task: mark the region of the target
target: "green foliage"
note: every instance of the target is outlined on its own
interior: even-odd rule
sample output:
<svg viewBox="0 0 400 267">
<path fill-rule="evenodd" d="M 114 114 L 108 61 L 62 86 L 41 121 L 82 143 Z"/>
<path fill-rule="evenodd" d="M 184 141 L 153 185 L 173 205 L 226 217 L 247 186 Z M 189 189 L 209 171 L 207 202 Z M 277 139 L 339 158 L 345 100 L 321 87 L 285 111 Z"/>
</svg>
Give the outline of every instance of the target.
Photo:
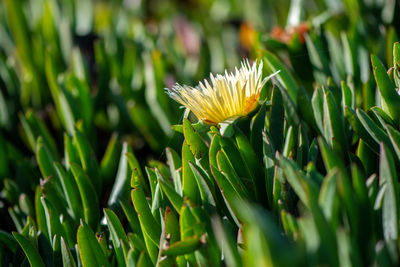
<svg viewBox="0 0 400 267">
<path fill-rule="evenodd" d="M 358 266 L 393 266 L 399 264 L 400 193 L 399 188 L 400 140 L 400 66 L 399 23 L 394 19 L 400 10 L 397 1 L 266 1 L 118 1 L 4 0 L 0 8 L 0 217 L 0 266 Z M 277 72 L 276 76 L 264 86 L 259 107 L 249 114 L 234 121 L 211 126 L 199 121 L 187 110 L 183 112 L 163 90 L 177 82 L 194 85 L 211 71 L 217 73 L 226 68 L 232 71 L 243 55 L 264 62 L 264 76 Z"/>
</svg>

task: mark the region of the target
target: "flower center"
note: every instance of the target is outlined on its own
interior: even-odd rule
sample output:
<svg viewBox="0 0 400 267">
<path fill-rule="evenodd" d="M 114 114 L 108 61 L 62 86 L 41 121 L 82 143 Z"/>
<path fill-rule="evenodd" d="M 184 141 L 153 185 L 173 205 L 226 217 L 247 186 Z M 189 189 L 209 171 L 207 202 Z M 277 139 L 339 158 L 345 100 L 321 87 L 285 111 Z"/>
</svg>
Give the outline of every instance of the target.
<svg viewBox="0 0 400 267">
<path fill-rule="evenodd" d="M 246 101 L 244 109 L 244 113 L 247 114 L 255 108 L 257 104 L 259 97 L 259 93 L 258 93 L 254 95 L 253 95 L 246 99 Z"/>
</svg>

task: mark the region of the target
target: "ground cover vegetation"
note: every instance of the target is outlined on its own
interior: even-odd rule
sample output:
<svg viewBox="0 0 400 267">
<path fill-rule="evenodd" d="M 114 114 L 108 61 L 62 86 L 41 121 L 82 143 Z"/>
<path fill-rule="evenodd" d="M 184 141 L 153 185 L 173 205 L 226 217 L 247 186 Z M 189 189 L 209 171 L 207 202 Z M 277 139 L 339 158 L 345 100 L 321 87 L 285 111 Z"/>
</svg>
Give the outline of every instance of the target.
<svg viewBox="0 0 400 267">
<path fill-rule="evenodd" d="M 372 0 L 294 0 L 290 1 L 232 0 L 171 1 L 3 0 L 0 7 L 0 266 L 337 266 L 391 266 L 400 264 L 400 183 L 400 96 L 398 92 L 400 81 L 399 2 Z M 274 74 L 251 99 L 240 107 L 240 116 L 226 120 L 209 107 L 204 114 L 200 100 L 191 112 L 176 101 L 187 86 L 174 87 L 176 82 L 193 86 L 214 74 L 234 71 L 245 58 L 260 67 L 261 78 Z"/>
</svg>

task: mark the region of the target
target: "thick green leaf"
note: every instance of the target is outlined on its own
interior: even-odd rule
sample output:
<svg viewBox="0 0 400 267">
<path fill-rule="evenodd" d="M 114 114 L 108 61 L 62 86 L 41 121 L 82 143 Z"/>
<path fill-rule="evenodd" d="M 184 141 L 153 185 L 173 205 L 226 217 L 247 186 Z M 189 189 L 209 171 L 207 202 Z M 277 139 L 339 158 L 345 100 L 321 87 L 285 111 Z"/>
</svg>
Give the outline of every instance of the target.
<svg viewBox="0 0 400 267">
<path fill-rule="evenodd" d="M 238 194 L 234 187 L 231 184 L 219 170 L 213 166 L 212 168 L 213 174 L 214 177 L 227 205 L 227 207 L 234 220 L 237 225 L 240 225 L 235 214 L 238 212 L 233 208 L 234 206 L 234 201 L 243 197 L 242 195 Z"/>
<path fill-rule="evenodd" d="M 15 253 L 16 249 L 17 249 L 17 245 L 18 245 L 16 241 L 12 235 L 2 230 L 0 230 L 0 244 L 1 242 L 3 246 L 5 246 L 14 253 Z"/>
<path fill-rule="evenodd" d="M 186 201 L 182 207 L 180 212 L 180 216 L 179 221 L 180 229 L 181 241 L 192 238 L 192 237 L 196 236 L 196 232 L 200 236 L 202 233 L 202 227 L 196 222 L 196 218 L 193 215 L 190 208 L 191 203 L 188 202 L 190 201 Z M 190 254 L 185 255 L 185 257 L 189 262 L 191 264 L 196 264 L 196 259 L 194 253 L 190 253 Z"/>
<path fill-rule="evenodd" d="M 26 18 L 23 12 L 23 7 L 20 2 L 6 0 L 8 1 L 4 1 L 5 9 L 7 16 L 8 21 L 16 43 L 18 44 L 17 46 L 19 55 L 24 63 L 25 64 L 32 64 L 32 53 L 30 45 L 29 47 L 30 41 L 30 36 L 27 23 Z"/>
<path fill-rule="evenodd" d="M 317 230 L 321 241 L 321 247 L 328 258 L 328 262 L 336 265 L 338 261 L 337 252 L 337 246 L 334 232 L 323 213 L 322 210 L 318 204 L 318 190 L 314 183 L 311 182 L 311 180 L 307 180 L 300 172 L 295 173 L 297 178 L 301 180 L 301 185 L 304 191 L 304 195 L 311 211 L 314 221 Z"/>
<path fill-rule="evenodd" d="M 73 142 L 79 154 L 81 165 L 83 169 L 87 174 L 96 190 L 96 192 L 100 193 L 102 184 L 99 173 L 99 167 L 95 155 L 87 138 L 79 129 L 75 129 L 73 140 Z"/>
<path fill-rule="evenodd" d="M 288 213 L 284 210 L 283 211 L 282 209 L 281 214 L 282 225 L 284 229 L 286 234 L 291 237 L 294 238 L 298 231 L 299 231 L 296 219 L 295 217 Z"/>
<path fill-rule="evenodd" d="M 148 255 L 149 254 L 146 254 L 143 250 L 140 255 L 136 263 L 136 267 L 144 267 L 151 266 L 155 263 L 153 261 L 153 264 Z"/>
<path fill-rule="evenodd" d="M 221 148 L 221 141 L 222 137 L 218 134 L 213 133 L 215 134 L 214 135 L 211 141 L 211 142 L 209 150 L 209 161 L 211 169 L 213 167 L 218 168 L 216 156 L 219 151 Z"/>
<path fill-rule="evenodd" d="M 255 197 L 249 195 L 249 191 L 248 190 L 243 183 L 234 169 L 230 161 L 228 160 L 227 155 L 224 151 L 221 151 L 217 153 L 217 158 L 218 168 L 220 172 L 231 185 L 238 194 L 242 196 L 247 198 L 250 197 Z M 224 187 L 220 189 L 224 190 Z"/>
<path fill-rule="evenodd" d="M 124 143 L 122 149 L 117 173 L 108 202 L 109 207 L 113 207 L 113 206 L 117 205 L 119 200 L 123 200 L 128 198 L 130 189 L 129 187 L 130 181 L 130 172 L 128 164 L 128 159 L 125 155 L 129 152 L 132 152 L 132 150 L 127 143 Z"/>
<path fill-rule="evenodd" d="M 289 209 L 289 196 L 288 183 L 286 179 L 284 179 L 283 170 L 283 169 L 276 164 L 273 169 L 273 179 L 272 198 L 271 208 L 278 216 L 282 209 Z"/>
<path fill-rule="evenodd" d="M 118 156 L 120 153 L 121 149 L 121 145 L 119 141 L 118 140 L 118 136 L 115 132 L 111 137 L 109 141 L 105 152 L 100 164 L 100 172 L 102 176 L 106 180 L 103 182 L 108 183 L 110 183 L 113 175 L 115 174 L 115 169 L 117 168 L 118 164 Z"/>
<path fill-rule="evenodd" d="M 80 164 L 79 156 L 78 153 L 77 149 L 73 143 L 71 138 L 68 134 L 64 133 L 64 155 L 65 159 L 66 169 L 70 170 L 70 163 L 73 163 Z"/>
<path fill-rule="evenodd" d="M 73 257 L 63 237 L 61 237 L 61 248 L 63 264 L 63 267 L 76 267 L 75 259 Z"/>
<path fill-rule="evenodd" d="M 265 181 L 264 177 L 263 168 L 253 148 L 245 135 L 238 128 L 235 132 L 235 137 L 238 149 L 243 160 L 246 165 L 242 167 L 246 167 L 249 169 L 249 173 L 253 175 L 250 178 L 254 180 L 254 183 L 256 195 L 256 199 L 265 203 L 267 203 L 267 199 L 264 194 L 265 190 Z"/>
<path fill-rule="evenodd" d="M 342 100 L 343 114 L 345 111 L 345 107 L 348 106 L 352 108 L 353 109 L 355 108 L 356 98 L 354 90 L 354 88 L 343 81 L 341 83 L 342 92 L 342 96 L 343 96 Z"/>
<path fill-rule="evenodd" d="M 386 124 L 393 125 L 395 125 L 393 121 L 387 113 L 380 108 L 375 106 L 371 108 L 370 111 L 376 119 L 374 120 L 376 121 L 380 124 L 381 128 L 383 128 L 384 129 Z"/>
<path fill-rule="evenodd" d="M 264 169 L 266 184 L 266 191 L 268 202 L 270 207 L 272 207 L 273 203 L 273 194 L 274 176 L 275 160 L 275 156 L 273 147 L 269 137 L 268 137 L 267 133 L 263 132 L 263 155 L 264 153 L 263 159 L 265 168 Z"/>
<path fill-rule="evenodd" d="M 99 202 L 97 194 L 89 178 L 79 165 L 75 163 L 71 163 L 71 169 L 78 187 L 82 202 L 83 206 L 83 212 L 86 223 L 90 225 L 95 230 L 99 222 L 100 215 L 99 208 Z"/>
<path fill-rule="evenodd" d="M 177 256 L 192 253 L 198 249 L 201 243 L 200 242 L 200 238 L 202 237 L 197 236 L 193 236 L 181 241 L 176 242 L 170 245 L 167 249 L 163 250 L 162 254 L 164 255 L 171 256 Z"/>
<path fill-rule="evenodd" d="M 37 267 L 45 266 L 43 261 L 37 249 L 27 238 L 20 234 L 15 232 L 12 233 L 12 234 L 19 244 L 24 251 L 24 252 L 28 259 L 31 266 L 39 266 Z"/>
<path fill-rule="evenodd" d="M 377 154 L 378 153 L 379 149 L 379 144 L 374 138 L 366 129 L 361 122 L 357 115 L 350 107 L 346 106 L 345 109 L 345 115 L 348 121 L 352 128 L 363 141 L 369 146 L 373 152 L 374 150 Z"/>
<path fill-rule="evenodd" d="M 340 170 L 337 181 L 338 183 L 338 191 L 340 196 L 343 200 L 346 208 L 349 215 L 350 224 L 353 231 L 357 231 L 357 226 L 359 218 L 356 216 L 357 206 L 356 201 L 355 203 L 353 188 L 352 189 L 350 178 L 343 162 L 342 158 L 333 150 L 319 137 L 319 144 L 325 166 L 328 171 L 331 171 L 336 169 Z"/>
<path fill-rule="evenodd" d="M 400 132 L 394 129 L 392 126 L 388 125 L 387 126 L 386 130 L 388 134 L 388 135 L 393 146 L 395 152 L 397 156 L 398 160 L 400 160 Z"/>
<path fill-rule="evenodd" d="M 56 179 L 52 177 L 40 181 L 40 188 L 42 192 L 55 208 L 58 213 L 61 214 L 68 215 L 67 212 L 67 202 L 65 201 L 63 193 L 56 183 L 55 184 Z"/>
<path fill-rule="evenodd" d="M 182 165 L 182 161 L 180 157 L 176 151 L 171 148 L 167 147 L 166 150 L 167 163 L 168 163 L 173 180 L 174 187 L 176 192 L 180 195 L 182 195 L 182 174 L 181 169 Z"/>
<path fill-rule="evenodd" d="M 143 188 L 147 194 L 147 192 L 149 192 L 148 186 L 145 180 L 142 170 L 138 161 L 131 148 L 129 146 L 128 149 L 130 151 L 125 154 L 126 158 L 127 157 L 130 169 L 134 172 L 137 177 L 141 181 Z"/>
<path fill-rule="evenodd" d="M 395 42 L 393 46 L 393 53 L 389 53 L 387 54 L 391 56 L 389 57 L 393 57 L 394 77 L 394 81 L 397 88 L 399 88 L 400 84 L 400 44 L 399 42 Z M 389 32 L 388 36 L 393 35 L 391 36 L 395 35 L 395 38 L 398 39 L 398 37 L 394 28 L 392 26 L 389 30 Z M 393 43 L 394 42 L 388 42 L 388 47 L 391 47 Z M 391 49 L 387 49 L 388 53 L 390 50 Z"/>
<path fill-rule="evenodd" d="M 238 251 L 236 242 L 235 241 L 230 234 L 226 232 L 226 230 L 218 217 L 213 217 L 212 220 L 212 225 L 216 239 L 220 248 L 223 252 L 224 258 L 228 266 L 232 266 L 233 267 L 237 266 L 241 266 L 240 261 L 241 263 L 240 255 Z"/>
<path fill-rule="evenodd" d="M 66 77 L 65 86 L 71 90 L 77 90 L 77 95 L 76 104 L 80 106 L 79 114 L 82 120 L 85 131 L 89 133 L 92 124 L 93 116 L 93 102 L 91 98 L 90 92 L 90 88 L 85 77 L 78 77 L 75 75 L 71 74 Z M 82 69 L 84 63 L 80 53 L 74 53 L 80 50 L 74 49 L 72 55 L 79 54 L 80 62 L 82 65 Z M 74 59 L 77 57 L 72 57 L 73 61 Z"/>
<path fill-rule="evenodd" d="M 356 65 L 357 61 L 356 55 L 359 56 L 358 53 L 360 53 L 362 47 L 359 47 L 359 51 L 355 51 L 353 43 L 353 39 L 347 35 L 343 32 L 341 32 L 341 38 L 343 49 L 343 60 L 346 72 L 347 75 L 355 79 L 357 79 L 358 78 Z"/>
<path fill-rule="evenodd" d="M 165 94 L 163 89 L 158 82 L 157 78 L 163 79 L 161 77 L 157 77 L 157 68 L 154 67 L 157 63 L 157 60 L 153 58 L 147 53 L 143 53 L 144 69 L 145 69 L 144 73 L 145 83 L 146 83 L 145 98 L 148 105 L 151 106 L 150 112 L 154 115 L 159 124 L 166 135 L 170 136 L 172 135 L 171 124 L 169 118 L 171 116 L 170 111 L 171 113 L 170 105 L 166 94 Z M 161 57 L 158 58 L 161 59 Z"/>
<path fill-rule="evenodd" d="M 389 138 L 385 132 L 375 124 L 371 118 L 362 110 L 357 108 L 356 112 L 359 120 L 365 129 L 374 140 L 374 141 L 378 143 L 382 142 L 392 150 L 392 146 Z"/>
<path fill-rule="evenodd" d="M 183 130 L 184 132 L 185 140 L 196 159 L 197 159 L 201 162 L 203 161 L 208 162 L 208 149 L 206 145 L 199 135 L 192 126 L 189 120 L 188 119 L 184 119 L 183 124 Z"/>
<path fill-rule="evenodd" d="M 338 212 L 339 204 L 338 200 L 337 191 L 337 178 L 338 174 L 337 169 L 333 169 L 335 170 L 330 171 L 323 181 L 319 195 L 319 199 L 318 201 L 320 205 L 325 217 L 332 222 L 336 222 L 336 212 Z"/>
<path fill-rule="evenodd" d="M 146 173 L 148 178 L 148 182 L 150 185 L 151 194 L 151 198 L 154 199 L 157 185 L 157 176 L 154 168 L 145 167 Z M 132 182 L 137 180 L 139 177 L 137 171 L 133 171 L 132 174 Z M 133 185 L 131 182 L 131 186 L 133 187 Z M 134 177 L 134 181 L 133 179 Z"/>
<path fill-rule="evenodd" d="M 249 169 L 246 165 L 240 152 L 237 146 L 234 141 L 236 140 L 232 138 L 220 137 L 222 138 L 217 138 L 215 139 L 219 139 L 222 150 L 225 154 L 232 167 L 239 177 L 243 183 L 245 183 L 250 186 L 253 191 L 254 189 L 254 181 L 250 178 L 253 176 Z"/>
<path fill-rule="evenodd" d="M 173 243 L 177 242 L 180 238 L 180 234 L 179 223 L 178 219 L 175 214 L 167 205 L 167 207 L 165 211 L 164 223 L 165 235 L 168 239 L 168 242 Z"/>
<path fill-rule="evenodd" d="M 117 258 L 118 266 L 125 266 L 125 260 L 127 256 L 128 255 L 124 255 L 124 250 L 123 252 L 122 244 L 123 242 L 128 243 L 128 239 L 126 235 L 122 225 L 117 216 L 113 211 L 108 209 L 104 209 L 104 211 L 107 221 L 108 226 L 113 243 L 115 253 Z"/>
<path fill-rule="evenodd" d="M 36 142 L 36 155 L 39 166 L 43 177 L 46 178 L 57 175 L 53 165 L 54 160 L 50 152 L 46 146 L 44 142 L 42 137 L 39 137 Z"/>
<path fill-rule="evenodd" d="M 329 171 L 337 167 L 342 170 L 345 170 L 344 164 L 341 157 L 327 145 L 327 144 L 322 138 L 318 138 L 318 141 L 320 149 L 325 166 L 325 168 Z"/>
<path fill-rule="evenodd" d="M 189 161 L 194 162 L 195 162 L 195 158 L 193 155 L 189 146 L 185 141 L 182 147 L 182 167 L 183 179 L 182 183 L 183 189 L 183 195 L 189 198 L 193 201 L 197 203 L 200 203 L 200 194 L 199 190 L 197 186 L 196 180 L 193 173 L 190 168 Z"/>
<path fill-rule="evenodd" d="M 38 117 L 32 110 L 28 110 L 25 115 L 25 117 L 21 115 L 20 116 L 21 123 L 24 129 L 25 133 L 32 148 L 34 149 L 37 138 L 40 136 L 43 138 L 43 141 L 48 149 L 51 157 L 57 157 L 58 155 L 55 141 L 51 135 L 48 129 L 44 123 L 43 120 Z"/>
<path fill-rule="evenodd" d="M 189 162 L 189 165 L 196 179 L 197 184 L 199 189 L 203 205 L 210 205 L 214 210 L 216 205 L 213 193 L 212 191 L 213 185 L 208 183 L 208 179 L 205 178 L 205 173 L 198 167 L 191 162 Z"/>
<path fill-rule="evenodd" d="M 182 206 L 183 202 L 183 198 L 175 191 L 173 187 L 163 179 L 158 179 L 158 182 L 161 187 L 162 191 L 165 193 L 172 205 L 175 209 L 178 213 L 179 212 Z"/>
<path fill-rule="evenodd" d="M 129 107 L 129 115 L 132 121 L 142 134 L 149 145 L 149 146 L 155 150 L 159 150 L 163 149 L 163 145 L 167 143 L 163 130 L 157 122 L 157 119 L 150 113 L 148 108 L 139 103 L 135 103 Z M 125 106 L 124 100 L 118 98 L 118 101 L 122 107 L 126 107 Z"/>
<path fill-rule="evenodd" d="M 151 209 L 153 215 L 155 219 L 159 221 L 160 217 L 160 210 L 163 200 L 163 195 L 160 189 L 160 186 L 158 182 L 157 182 L 154 195 L 152 198 Z M 160 171 L 156 168 L 155 171 L 157 179 L 163 179 L 163 177 Z"/>
<path fill-rule="evenodd" d="M 306 122 L 313 129 L 318 132 L 319 130 L 317 124 L 315 120 L 314 112 L 313 111 L 311 99 L 308 92 L 302 87 L 299 87 L 298 101 L 296 104 L 298 108 L 299 112 L 299 114 L 302 118 L 302 120 Z"/>
<path fill-rule="evenodd" d="M 286 178 L 291 186 L 305 206 L 309 207 L 310 206 L 309 199 L 304 188 L 304 183 L 311 183 L 312 181 L 307 179 L 307 181 L 305 176 L 301 175 L 300 175 L 299 171 L 298 166 L 295 165 L 295 163 L 283 157 L 281 157 L 279 161 Z"/>
<path fill-rule="evenodd" d="M 18 203 L 21 210 L 24 213 L 28 216 L 30 217 L 34 217 L 35 216 L 34 213 L 33 205 L 32 204 L 29 197 L 24 193 L 23 193 L 19 195 Z"/>
<path fill-rule="evenodd" d="M 48 240 L 50 240 L 49 236 L 49 232 L 46 220 L 46 216 L 44 207 L 43 207 L 41 199 L 43 195 L 40 189 L 40 185 L 36 187 L 35 196 L 35 212 L 37 220 L 38 228 L 43 234 L 46 238 Z"/>
<path fill-rule="evenodd" d="M 288 92 L 287 89 L 278 84 L 277 85 L 281 93 L 283 102 L 285 108 L 285 112 L 286 116 L 285 115 L 286 120 L 291 126 L 296 127 L 300 124 L 300 120 L 296 104 L 298 102 L 296 102 L 290 97 Z"/>
<path fill-rule="evenodd" d="M 128 258 L 127 256 L 126 264 L 130 267 L 136 267 L 136 262 L 138 259 L 138 252 L 133 249 L 130 249 L 128 253 Z"/>
<path fill-rule="evenodd" d="M 129 204 L 125 204 L 124 202 L 120 202 L 120 204 L 123 210 L 128 221 L 129 225 L 134 233 L 139 233 L 137 234 L 142 235 L 141 227 L 140 224 L 137 213 L 135 211 L 133 206 Z"/>
<path fill-rule="evenodd" d="M 47 53 L 45 59 L 45 71 L 51 94 L 59 117 L 64 127 L 67 131 L 69 135 L 73 135 L 74 133 L 75 120 L 75 116 L 70 104 L 67 98 L 58 81 L 58 76 L 59 72 L 56 66 L 55 61 L 49 53 Z"/>
<path fill-rule="evenodd" d="M 265 102 L 264 102 L 257 113 L 256 114 L 252 119 L 251 122 L 251 127 L 250 140 L 251 144 L 255 151 L 258 157 L 262 157 L 262 133 L 265 127 L 266 117 L 266 106 Z"/>
<path fill-rule="evenodd" d="M 345 161 L 347 161 L 348 154 L 347 153 L 347 139 L 345 135 L 343 117 L 333 96 L 330 91 L 325 90 L 324 95 L 324 129 L 325 137 L 330 145 L 344 157 Z"/>
<path fill-rule="evenodd" d="M 295 247 L 291 245 L 289 240 L 284 236 L 280 234 L 281 230 L 274 221 L 271 214 L 261 209 L 260 207 L 251 205 L 248 202 L 238 201 L 236 203 L 237 207 L 238 205 L 240 218 L 247 227 L 241 229 L 245 240 L 253 240 L 250 242 L 246 243 L 246 250 L 243 251 L 242 258 L 245 265 L 250 264 L 250 266 L 292 266 L 297 264 L 301 265 L 306 263 L 300 262 L 300 251 Z"/>
<path fill-rule="evenodd" d="M 161 233 L 161 227 L 154 218 L 151 212 L 150 208 L 143 191 L 142 187 L 140 186 L 140 182 L 136 179 L 131 195 L 132 201 L 139 219 L 141 227 L 143 233 L 149 237 L 156 246 L 159 246 L 159 244 Z"/>
<path fill-rule="evenodd" d="M 334 36 L 334 34 L 327 30 L 326 35 L 326 39 L 328 47 L 329 53 L 329 55 L 331 59 L 334 64 L 331 64 L 332 74 L 335 79 L 335 75 L 339 76 L 337 77 L 336 77 L 335 81 L 339 82 L 346 76 L 345 71 L 345 63 L 343 59 L 344 57 L 344 52 L 340 44 L 338 39 Z"/>
<path fill-rule="evenodd" d="M 297 102 L 298 87 L 294 79 L 290 73 L 284 65 L 280 62 L 276 56 L 269 52 L 265 52 L 264 57 L 264 61 L 268 67 L 271 71 L 271 72 L 275 72 L 279 71 L 278 75 L 277 76 L 279 80 L 287 89 L 290 95 L 290 96 L 294 103 L 298 103 Z"/>
<path fill-rule="evenodd" d="M 79 250 L 80 258 L 82 262 L 83 267 L 100 266 L 110 266 L 110 265 L 105 256 L 95 236 L 95 233 L 91 230 L 89 226 L 82 221 L 81 220 L 81 224 L 78 229 L 77 236 L 77 242 Z"/>
<path fill-rule="evenodd" d="M 141 251 L 146 250 L 146 246 L 143 237 L 138 235 L 138 234 L 129 233 L 128 236 L 130 243 L 131 246 L 137 251 Z"/>
<path fill-rule="evenodd" d="M 197 132 L 202 133 L 206 132 L 209 130 L 210 126 L 202 121 L 198 121 L 198 122 L 192 124 L 192 126 Z M 184 132 L 183 128 L 183 124 L 178 124 L 176 125 L 172 125 L 171 128 L 175 131 L 183 134 Z"/>
<path fill-rule="evenodd" d="M 296 161 L 299 166 L 305 166 L 309 161 L 309 155 L 308 157 L 309 151 L 309 144 L 307 136 L 307 133 L 303 125 L 300 125 L 300 127 L 298 133 L 298 145 L 296 153 Z"/>
<path fill-rule="evenodd" d="M 326 83 L 327 78 L 330 74 L 329 64 L 326 55 L 326 53 L 322 47 L 322 40 L 315 34 L 307 34 L 305 37 L 306 44 L 310 59 L 313 66 L 315 80 L 320 84 Z"/>
<path fill-rule="evenodd" d="M 400 119 L 400 108 L 399 110 L 400 102 L 400 97 L 397 92 L 390 79 L 386 72 L 385 68 L 379 58 L 372 54 L 371 60 L 374 72 L 376 82 L 385 104 L 384 109 L 386 108 L 393 120 L 398 123 Z"/>
<path fill-rule="evenodd" d="M 286 157 L 292 158 L 294 157 L 295 149 L 295 144 L 297 137 L 295 133 L 296 130 L 292 127 L 294 126 L 290 126 L 288 129 L 282 152 L 282 155 Z"/>
<path fill-rule="evenodd" d="M 82 218 L 83 214 L 82 213 L 82 204 L 81 199 L 79 193 L 78 187 L 74 179 L 71 175 L 71 174 L 65 171 L 60 163 L 56 162 L 54 165 L 58 177 L 61 182 L 62 189 L 63 189 L 66 200 L 74 218 L 77 219 Z"/>
<path fill-rule="evenodd" d="M 386 147 L 381 143 L 381 152 L 379 176 L 382 181 L 386 182 L 386 188 L 383 199 L 382 216 L 383 232 L 385 240 L 397 240 L 399 236 L 399 204 L 399 189 L 398 178 L 396 174 L 396 170 L 393 158 Z"/>
<path fill-rule="evenodd" d="M 320 133 L 324 133 L 324 94 L 322 89 L 323 88 L 317 87 L 314 91 L 311 102 L 315 119 L 317 125 L 320 132 Z"/>
<path fill-rule="evenodd" d="M 54 243 L 54 240 L 58 240 L 54 238 L 57 234 L 58 237 L 65 236 L 66 236 L 63 228 L 60 221 L 60 215 L 62 214 L 58 214 L 55 208 L 49 200 L 44 197 L 41 197 L 41 201 L 45 211 L 47 226 L 49 233 L 51 244 L 55 250 L 59 250 L 60 243 Z"/>
</svg>

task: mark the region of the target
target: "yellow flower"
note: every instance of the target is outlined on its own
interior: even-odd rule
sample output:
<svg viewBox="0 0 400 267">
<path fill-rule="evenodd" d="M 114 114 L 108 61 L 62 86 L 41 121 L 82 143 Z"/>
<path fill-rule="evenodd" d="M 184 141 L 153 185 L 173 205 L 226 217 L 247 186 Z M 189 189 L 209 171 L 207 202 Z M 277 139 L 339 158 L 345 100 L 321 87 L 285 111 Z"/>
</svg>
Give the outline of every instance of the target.
<svg viewBox="0 0 400 267">
<path fill-rule="evenodd" d="M 214 76 L 210 73 L 211 84 L 206 80 L 200 82 L 198 86 L 194 87 L 183 85 L 175 84 L 172 89 L 168 89 L 168 94 L 172 98 L 192 111 L 198 119 L 208 124 L 215 124 L 229 120 L 233 120 L 239 117 L 244 116 L 256 108 L 259 100 L 261 90 L 264 85 L 275 73 L 263 79 L 262 78 L 262 62 L 258 63 L 254 62 L 252 67 L 246 59 L 241 63 L 241 67 L 238 71 L 237 67 L 234 73 L 229 73 L 225 70 L 225 75 L 218 74 Z"/>
</svg>

